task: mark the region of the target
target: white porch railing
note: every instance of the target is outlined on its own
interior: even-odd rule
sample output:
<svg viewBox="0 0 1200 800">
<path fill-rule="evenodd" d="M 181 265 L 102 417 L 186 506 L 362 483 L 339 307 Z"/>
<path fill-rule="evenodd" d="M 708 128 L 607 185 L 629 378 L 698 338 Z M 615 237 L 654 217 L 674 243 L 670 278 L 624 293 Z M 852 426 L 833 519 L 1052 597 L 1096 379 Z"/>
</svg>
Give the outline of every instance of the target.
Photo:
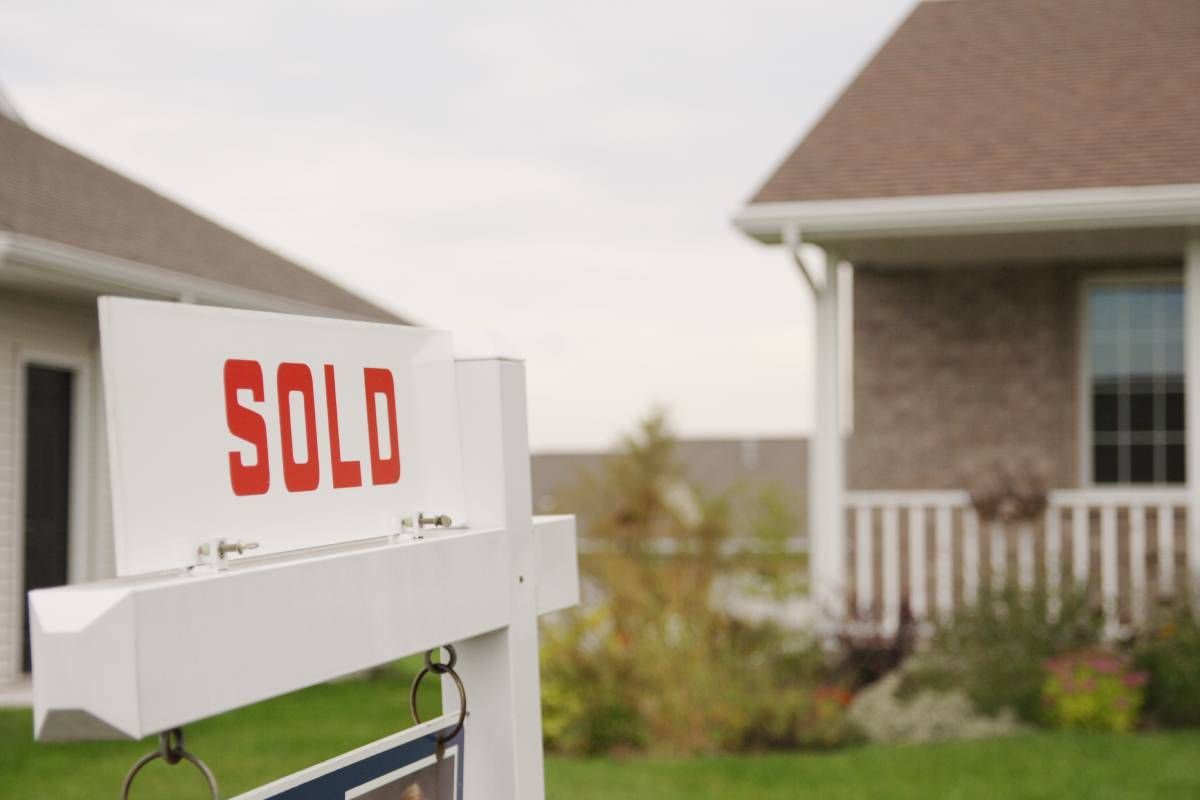
<svg viewBox="0 0 1200 800">
<path fill-rule="evenodd" d="M 843 597 L 848 628 L 888 635 L 897 631 L 904 601 L 917 621 L 949 616 L 959 604 L 974 602 L 982 588 L 998 587 L 1013 579 L 1023 588 L 1045 587 L 1052 605 L 1070 583 L 1096 591 L 1102 603 L 1108 635 L 1145 623 L 1152 603 L 1161 598 L 1181 595 L 1188 583 L 1200 577 L 1200 545 L 1186 525 L 1187 489 L 1151 487 L 1140 489 L 1059 490 L 1050 492 L 1042 519 L 1009 525 L 979 520 L 966 491 L 858 491 L 846 493 L 846 590 Z"/>
</svg>

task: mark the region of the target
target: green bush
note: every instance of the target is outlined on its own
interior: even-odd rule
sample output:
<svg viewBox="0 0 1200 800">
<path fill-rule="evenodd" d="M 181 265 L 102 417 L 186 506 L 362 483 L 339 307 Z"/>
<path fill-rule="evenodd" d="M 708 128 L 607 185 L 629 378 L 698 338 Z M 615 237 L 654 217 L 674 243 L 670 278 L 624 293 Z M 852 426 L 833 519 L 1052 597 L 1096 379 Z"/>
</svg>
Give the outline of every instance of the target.
<svg viewBox="0 0 1200 800">
<path fill-rule="evenodd" d="M 1182 609 L 1140 641 L 1135 650 L 1135 665 L 1150 676 L 1145 693 L 1145 712 L 1158 724 L 1170 727 L 1200 726 L 1200 629 L 1195 616 L 1186 609 Z"/>
<path fill-rule="evenodd" d="M 1064 594 L 1056 613 L 1050 614 L 1049 598 L 1041 591 L 1025 592 L 1008 589 L 982 595 L 974 606 L 960 608 L 948 622 L 938 628 L 914 665 L 908 670 L 901 696 L 924 688 L 941 689 L 962 688 L 980 711 L 994 715 L 1007 707 L 1025 722 L 1043 722 L 1042 694 L 1046 676 L 1045 665 L 1049 659 L 1096 645 L 1100 641 L 1103 621 L 1100 611 L 1082 594 Z"/>
<path fill-rule="evenodd" d="M 823 685 L 824 659 L 819 649 L 770 623 L 740 618 L 731 612 L 730 596 L 754 585 L 774 594 L 787 584 L 786 570 L 763 570 L 762 563 L 729 557 L 726 545 L 731 534 L 728 498 L 704 498 L 686 483 L 663 418 L 655 415 L 599 473 L 586 477 L 575 495 L 573 507 L 587 523 L 580 539 L 589 543 L 580 562 L 585 598 L 583 606 L 547 622 L 542 629 L 543 726 L 548 749 L 581 754 L 630 751 L 682 754 L 798 746 L 829 747 L 851 739 L 842 694 Z M 777 540 L 779 514 L 767 508 L 765 528 Z"/>
<path fill-rule="evenodd" d="M 1057 657 L 1047 662 L 1046 667 L 1048 674 L 1043 691 L 1046 721 L 1053 727 L 1066 730 L 1125 733 L 1136 728 L 1147 674 L 1131 670 L 1128 657 L 1116 653 L 1091 650 Z"/>
</svg>

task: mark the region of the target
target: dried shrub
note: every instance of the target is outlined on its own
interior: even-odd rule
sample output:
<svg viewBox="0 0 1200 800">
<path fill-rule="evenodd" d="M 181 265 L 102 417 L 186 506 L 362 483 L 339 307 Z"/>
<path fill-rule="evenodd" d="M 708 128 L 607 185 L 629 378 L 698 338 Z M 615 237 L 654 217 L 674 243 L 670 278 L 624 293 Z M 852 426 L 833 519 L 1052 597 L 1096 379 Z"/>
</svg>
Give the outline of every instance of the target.
<svg viewBox="0 0 1200 800">
<path fill-rule="evenodd" d="M 1045 511 L 1048 501 L 1047 487 L 1038 470 L 1031 468 L 1016 470 L 998 466 L 990 475 L 973 487 L 970 492 L 972 504 L 980 518 L 986 521 L 1011 522 L 1026 522 L 1039 519 Z"/>
</svg>

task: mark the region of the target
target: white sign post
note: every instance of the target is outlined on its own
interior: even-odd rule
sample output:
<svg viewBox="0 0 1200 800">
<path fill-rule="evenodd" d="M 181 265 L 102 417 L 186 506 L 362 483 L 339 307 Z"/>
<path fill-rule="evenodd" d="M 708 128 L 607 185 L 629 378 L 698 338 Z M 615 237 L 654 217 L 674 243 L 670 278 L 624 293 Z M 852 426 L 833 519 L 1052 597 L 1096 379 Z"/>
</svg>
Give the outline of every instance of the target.
<svg viewBox="0 0 1200 800">
<path fill-rule="evenodd" d="M 544 796 L 536 617 L 577 603 L 579 590 L 573 517 L 532 518 L 523 364 L 485 352 L 463 353 L 449 334 L 410 328 L 106 298 L 100 304 L 119 579 L 30 593 L 37 739 L 139 738 L 445 644 L 455 644 L 468 699 L 471 758 L 464 761 L 464 796 L 517 800 Z M 458 690 L 443 680 L 446 712 L 458 709 Z"/>
</svg>

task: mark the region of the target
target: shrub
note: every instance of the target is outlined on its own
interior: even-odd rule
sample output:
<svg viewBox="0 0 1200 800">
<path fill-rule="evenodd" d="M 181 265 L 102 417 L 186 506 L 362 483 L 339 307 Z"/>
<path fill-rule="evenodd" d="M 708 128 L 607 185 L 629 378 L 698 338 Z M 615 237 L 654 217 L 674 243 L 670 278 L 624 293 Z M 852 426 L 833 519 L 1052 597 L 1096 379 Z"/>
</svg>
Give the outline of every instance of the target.
<svg viewBox="0 0 1200 800">
<path fill-rule="evenodd" d="M 1103 620 L 1100 611 L 1082 594 L 1063 594 L 1057 613 L 1052 614 L 1046 593 L 1008 590 L 982 594 L 975 606 L 960 608 L 950 620 L 936 630 L 927 647 L 907 673 L 900 696 L 925 688 L 963 689 L 979 711 L 993 715 L 1008 707 L 1027 723 L 1042 721 L 1042 693 L 1045 681 L 1045 664 L 1049 659 L 1096 645 L 1100 640 Z"/>
<path fill-rule="evenodd" d="M 1200 725 L 1200 628 L 1194 615 L 1185 608 L 1179 610 L 1142 640 L 1135 649 L 1135 665 L 1148 674 L 1149 680 L 1145 690 L 1145 712 L 1158 724 L 1171 727 L 1192 726 Z"/>
<path fill-rule="evenodd" d="M 768 621 L 738 618 L 732 611 L 731 595 L 749 576 L 775 593 L 787 585 L 756 565 L 728 557 L 729 507 L 726 498 L 705 498 L 686 483 L 662 416 L 652 416 L 624 445 L 624 453 L 584 480 L 574 499 L 574 508 L 587 523 L 581 539 L 589 543 L 581 560 L 585 604 L 543 625 L 542 669 L 546 746 L 570 754 L 637 750 L 681 754 L 760 748 L 836 745 L 851 738 L 842 694 L 822 684 L 825 662 L 819 649 Z M 775 524 L 762 525 L 778 538 Z"/>
<path fill-rule="evenodd" d="M 1010 711 L 1006 710 L 994 717 L 980 714 L 962 689 L 943 691 L 925 688 L 901 698 L 898 691 L 903 681 L 902 670 L 891 673 L 859 693 L 850 708 L 850 719 L 870 741 L 882 743 L 912 743 L 981 738 L 1015 733 L 1021 729 Z"/>
<path fill-rule="evenodd" d="M 1142 688 L 1146 681 L 1146 673 L 1131 671 L 1127 656 L 1114 653 L 1091 650 L 1062 656 L 1047 662 L 1048 677 L 1043 690 L 1046 719 L 1053 727 L 1066 730 L 1113 732 L 1127 732 L 1135 728 L 1142 701 Z"/>
</svg>

